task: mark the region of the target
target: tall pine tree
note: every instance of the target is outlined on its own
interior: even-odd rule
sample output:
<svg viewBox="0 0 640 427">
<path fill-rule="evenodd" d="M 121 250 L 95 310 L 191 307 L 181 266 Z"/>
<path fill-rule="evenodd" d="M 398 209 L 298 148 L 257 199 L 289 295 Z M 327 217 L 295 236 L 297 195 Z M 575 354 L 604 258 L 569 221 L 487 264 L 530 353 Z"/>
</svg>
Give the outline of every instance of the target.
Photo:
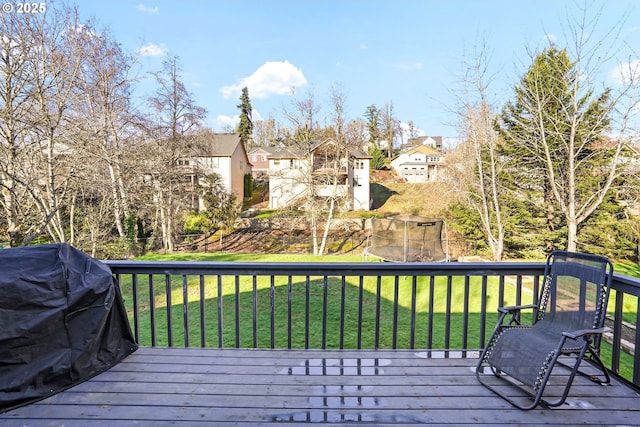
<svg viewBox="0 0 640 427">
<path fill-rule="evenodd" d="M 249 145 L 253 140 L 252 107 L 249 96 L 248 88 L 244 86 L 240 98 L 240 102 L 237 106 L 240 110 L 240 118 L 239 123 L 236 129 L 245 145 Z"/>
<path fill-rule="evenodd" d="M 513 182 L 522 195 L 537 205 L 542 200 L 546 209 L 547 251 L 559 246 L 557 230 L 566 228 L 566 250 L 576 250 L 578 228 L 600 205 L 611 187 L 616 165 L 616 148 L 612 153 L 605 141 L 604 134 L 610 122 L 609 116 L 613 106 L 610 90 L 606 89 L 598 95 L 586 82 L 580 72 L 579 64 L 571 60 L 566 50 L 550 47 L 537 55 L 515 89 L 515 100 L 504 107 L 499 124 L 501 133 L 506 143 L 504 153 L 512 162 Z"/>
<path fill-rule="evenodd" d="M 380 128 L 381 124 L 381 111 L 373 104 L 368 106 L 365 115 L 367 122 L 367 128 L 369 136 L 369 153 L 372 157 L 371 164 L 371 168 L 375 170 L 381 170 L 384 166 L 384 154 L 381 150 L 379 144 L 381 136 L 381 132 Z"/>
</svg>

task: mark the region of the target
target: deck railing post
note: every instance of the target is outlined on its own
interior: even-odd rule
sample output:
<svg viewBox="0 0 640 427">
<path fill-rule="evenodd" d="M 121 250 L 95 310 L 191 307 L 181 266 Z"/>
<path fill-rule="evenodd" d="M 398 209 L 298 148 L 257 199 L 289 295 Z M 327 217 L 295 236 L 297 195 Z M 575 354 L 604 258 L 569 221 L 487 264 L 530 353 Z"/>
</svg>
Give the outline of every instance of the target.
<svg viewBox="0 0 640 427">
<path fill-rule="evenodd" d="M 172 309 L 173 305 L 172 302 L 172 298 L 171 279 L 169 275 L 165 275 L 165 291 L 166 301 L 167 323 L 167 338 L 168 346 L 171 347 L 173 346 L 173 334 L 172 313 Z"/>
<path fill-rule="evenodd" d="M 200 347 L 212 345 L 216 340 L 207 337 L 209 325 L 217 324 L 217 342 L 217 346 L 323 349 L 380 348 L 434 350 L 474 352 L 484 347 L 488 330 L 494 326 L 497 306 L 536 303 L 544 268 L 544 263 L 233 263 L 185 262 L 107 261 L 120 285 L 135 337 L 142 346 L 175 346 L 174 332 L 184 331 L 184 347 L 193 345 L 191 337 L 199 336 Z M 636 326 L 639 322 L 640 280 L 615 274 L 608 320 L 615 332 L 603 345 L 603 357 L 609 369 L 637 385 L 640 381 L 640 354 L 634 347 L 640 336 Z M 166 283 L 159 288 L 154 281 L 163 276 Z M 199 311 L 199 321 L 191 314 L 195 306 Z M 182 316 L 174 316 L 173 309 L 182 309 Z M 148 284 L 139 282 L 143 274 L 148 277 Z M 174 292 L 183 294 L 174 304 Z M 166 323 L 158 320 L 166 315 Z M 304 325 L 297 324 L 303 316 Z"/>
<path fill-rule="evenodd" d="M 148 277 L 149 289 L 149 304 L 150 310 L 149 314 L 150 318 L 150 323 L 151 345 L 156 347 L 157 341 L 156 331 L 155 312 L 155 291 L 154 286 L 153 275 L 149 273 Z"/>
<path fill-rule="evenodd" d="M 206 309 L 206 304 L 205 306 L 206 298 L 205 283 L 205 279 L 204 275 L 199 275 L 199 292 L 200 326 L 200 344 L 202 348 L 206 347 L 206 315 L 205 317 Z"/>
<path fill-rule="evenodd" d="M 189 309 L 188 288 L 187 275 L 182 275 L 182 285 L 183 305 L 182 303 L 183 321 L 184 345 L 185 347 L 189 347 L 189 331 L 190 333 L 189 324 Z"/>
</svg>

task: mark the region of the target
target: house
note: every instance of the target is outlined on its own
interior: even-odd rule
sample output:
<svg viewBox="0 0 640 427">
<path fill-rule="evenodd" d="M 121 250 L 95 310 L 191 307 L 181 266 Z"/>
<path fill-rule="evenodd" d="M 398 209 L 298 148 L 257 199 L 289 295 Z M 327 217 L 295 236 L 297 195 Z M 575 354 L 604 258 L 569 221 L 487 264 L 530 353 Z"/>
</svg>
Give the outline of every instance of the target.
<svg viewBox="0 0 640 427">
<path fill-rule="evenodd" d="M 370 210 L 369 165 L 371 157 L 359 149 L 341 145 L 330 138 L 312 145 L 306 153 L 302 150 L 296 147 L 279 148 L 274 150 L 269 157 L 269 205 L 271 209 L 280 209 L 296 203 L 303 195 L 307 194 L 313 181 L 317 197 L 327 197 L 338 196 L 347 203 L 347 207 L 352 210 Z"/>
<path fill-rule="evenodd" d="M 400 152 L 405 152 L 412 148 L 414 148 L 422 145 L 433 148 L 439 151 L 442 151 L 443 143 L 443 136 L 419 136 L 421 137 L 409 138 L 406 144 L 402 144 L 400 148 Z"/>
<path fill-rule="evenodd" d="M 398 176 L 402 177 L 406 182 L 419 183 L 432 182 L 441 178 L 445 166 L 444 159 L 444 153 L 433 148 L 423 145 L 418 145 L 399 155 L 391 161 L 391 166 Z"/>
<path fill-rule="evenodd" d="M 252 165 L 252 174 L 254 179 L 268 174 L 269 162 L 268 157 L 272 154 L 273 148 L 255 147 L 250 150 L 248 154 L 249 160 Z"/>
<path fill-rule="evenodd" d="M 252 166 L 250 162 L 243 142 L 239 133 L 216 133 L 206 132 L 195 141 L 190 155 L 181 158 L 177 163 L 183 168 L 191 183 L 195 185 L 202 182 L 205 176 L 215 173 L 220 176 L 226 189 L 236 195 L 237 200 L 241 203 L 245 196 L 245 175 L 252 173 Z M 198 206 L 202 209 L 202 202 L 200 201 Z"/>
</svg>

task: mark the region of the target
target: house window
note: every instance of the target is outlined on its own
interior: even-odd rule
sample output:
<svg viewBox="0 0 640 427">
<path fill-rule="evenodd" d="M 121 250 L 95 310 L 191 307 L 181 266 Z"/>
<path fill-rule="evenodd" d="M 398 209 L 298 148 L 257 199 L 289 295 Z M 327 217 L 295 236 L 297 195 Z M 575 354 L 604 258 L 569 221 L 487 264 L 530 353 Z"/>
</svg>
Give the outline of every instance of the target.
<svg viewBox="0 0 640 427">
<path fill-rule="evenodd" d="M 244 170 L 244 162 L 242 161 L 240 161 L 240 170 Z"/>
<path fill-rule="evenodd" d="M 267 156 L 265 155 L 262 156 L 262 161 L 267 161 Z"/>
<path fill-rule="evenodd" d="M 252 161 L 257 161 L 257 156 L 256 155 L 252 155 Z"/>
<path fill-rule="evenodd" d="M 279 166 L 280 164 L 280 160 L 274 160 L 273 162 L 274 166 Z"/>
</svg>

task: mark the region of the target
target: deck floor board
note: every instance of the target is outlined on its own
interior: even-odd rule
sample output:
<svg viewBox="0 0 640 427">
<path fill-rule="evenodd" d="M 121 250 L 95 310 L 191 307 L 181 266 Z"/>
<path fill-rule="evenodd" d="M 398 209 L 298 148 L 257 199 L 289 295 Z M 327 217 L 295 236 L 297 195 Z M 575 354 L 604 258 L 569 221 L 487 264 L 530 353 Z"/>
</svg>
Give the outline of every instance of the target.
<svg viewBox="0 0 640 427">
<path fill-rule="evenodd" d="M 605 425 L 628 426 L 640 425 L 640 394 L 616 381 L 611 385 L 598 385 L 582 377 L 576 379 L 566 404 L 556 409 L 541 407 L 531 411 L 520 411 L 478 384 L 474 374 L 476 358 L 430 358 L 428 352 L 414 351 L 252 350 L 216 349 L 142 348 L 115 367 L 77 386 L 39 402 L 0 414 L 0 425 L 17 426 L 81 426 L 178 425 L 183 426 L 228 425 L 255 426 L 281 424 L 292 426 L 309 424 L 398 426 L 409 425 Z M 556 396 L 560 389 L 550 386 L 549 393 Z"/>
</svg>

